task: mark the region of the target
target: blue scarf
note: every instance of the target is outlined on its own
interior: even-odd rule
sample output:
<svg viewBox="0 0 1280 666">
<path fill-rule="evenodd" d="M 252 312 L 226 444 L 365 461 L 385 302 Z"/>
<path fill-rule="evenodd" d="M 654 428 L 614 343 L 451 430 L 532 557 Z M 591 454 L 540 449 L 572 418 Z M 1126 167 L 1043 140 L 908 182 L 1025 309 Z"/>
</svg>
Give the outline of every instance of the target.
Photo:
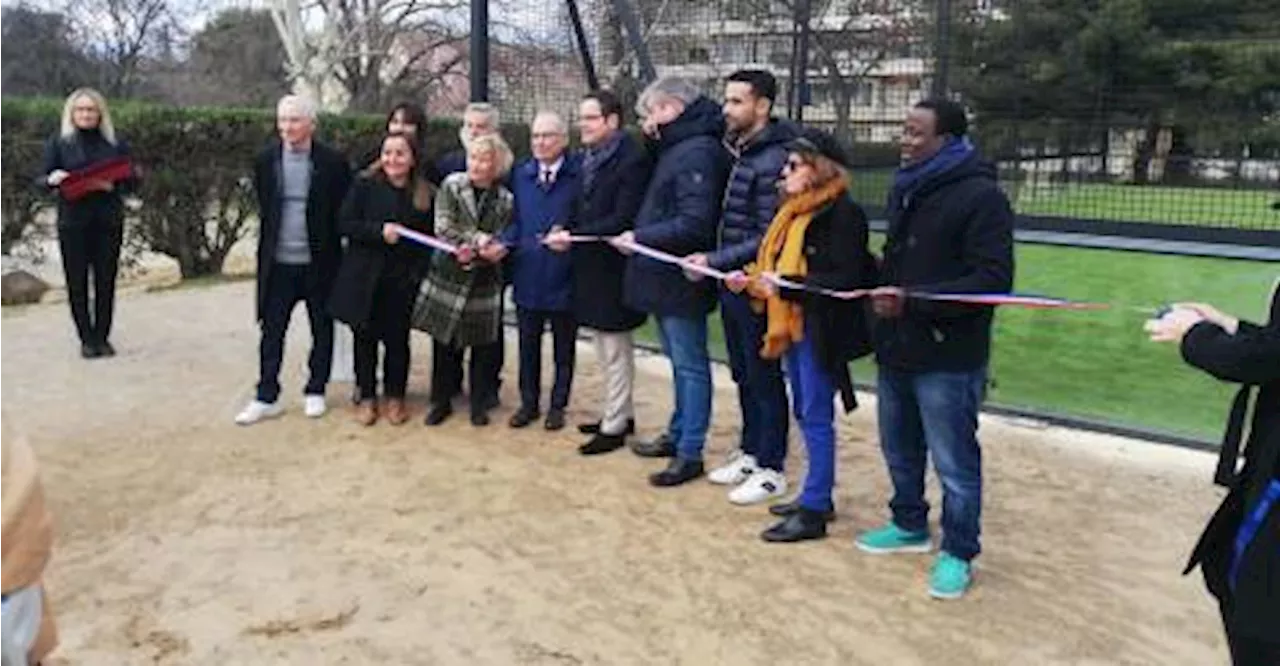
<svg viewBox="0 0 1280 666">
<path fill-rule="evenodd" d="M 887 210 L 891 216 L 906 209 L 910 200 L 924 183 L 965 163 L 975 154 L 975 148 L 968 137 L 953 137 L 948 139 L 938 153 L 923 161 L 901 167 L 896 171 L 887 204 Z"/>
</svg>

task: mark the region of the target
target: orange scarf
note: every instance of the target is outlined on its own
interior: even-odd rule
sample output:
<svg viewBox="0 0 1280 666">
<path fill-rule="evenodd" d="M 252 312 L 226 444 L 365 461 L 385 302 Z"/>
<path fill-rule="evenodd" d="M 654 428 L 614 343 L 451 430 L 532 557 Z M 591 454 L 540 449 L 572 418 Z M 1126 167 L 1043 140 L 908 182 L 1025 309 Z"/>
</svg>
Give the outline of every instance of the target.
<svg viewBox="0 0 1280 666">
<path fill-rule="evenodd" d="M 747 267 L 746 272 L 752 278 L 747 290 L 756 300 L 751 303 L 756 312 L 765 311 L 767 318 L 767 328 L 760 353 L 762 358 L 771 359 L 779 358 L 788 350 L 792 343 L 801 341 L 804 336 L 803 310 L 801 304 L 783 299 L 776 294 L 769 296 L 763 286 L 763 273 L 774 273 L 780 276 L 803 277 L 807 275 L 808 266 L 804 251 L 805 235 L 815 213 L 846 192 L 847 184 L 844 178 L 836 178 L 819 188 L 794 196 L 786 201 L 776 214 L 759 248 L 756 261 Z"/>
</svg>

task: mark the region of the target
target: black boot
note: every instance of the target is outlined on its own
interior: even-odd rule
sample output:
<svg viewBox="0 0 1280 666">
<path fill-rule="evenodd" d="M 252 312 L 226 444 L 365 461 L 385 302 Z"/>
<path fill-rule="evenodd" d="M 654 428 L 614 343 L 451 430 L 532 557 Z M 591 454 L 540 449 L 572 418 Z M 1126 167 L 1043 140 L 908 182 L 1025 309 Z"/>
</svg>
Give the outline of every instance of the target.
<svg viewBox="0 0 1280 666">
<path fill-rule="evenodd" d="M 769 508 L 769 512 L 773 515 L 781 517 L 788 517 L 795 514 L 801 510 L 798 498 L 787 503 L 773 505 Z M 837 514 L 833 511 L 827 511 L 822 513 L 827 522 L 834 522 Z"/>
<path fill-rule="evenodd" d="M 681 485 L 701 477 L 705 471 L 702 460 L 694 461 L 677 458 L 672 458 L 667 468 L 660 472 L 650 475 L 649 480 L 650 484 L 657 487 L 671 487 Z"/>
<path fill-rule="evenodd" d="M 664 433 L 651 442 L 636 442 L 631 445 L 632 451 L 639 456 L 649 458 L 672 458 L 676 455 L 675 443 L 667 433 Z"/>
<path fill-rule="evenodd" d="M 762 539 L 767 542 L 780 543 L 786 543 L 825 538 L 827 533 L 827 522 L 824 512 L 815 511 L 803 508 L 799 508 L 796 512 L 792 514 L 762 533 Z"/>
<path fill-rule="evenodd" d="M 595 455 L 607 453 L 614 451 L 624 446 L 625 442 L 625 435 L 612 435 L 596 434 L 587 442 L 579 447 L 578 452 L 583 455 Z"/>
<path fill-rule="evenodd" d="M 110 342 L 104 340 L 97 345 L 97 352 L 100 357 L 113 357 L 116 355 L 116 351 Z"/>
<path fill-rule="evenodd" d="M 81 347 L 81 351 L 80 351 L 82 358 L 87 359 L 99 358 L 101 354 L 97 346 L 92 344 L 84 343 Z"/>
</svg>

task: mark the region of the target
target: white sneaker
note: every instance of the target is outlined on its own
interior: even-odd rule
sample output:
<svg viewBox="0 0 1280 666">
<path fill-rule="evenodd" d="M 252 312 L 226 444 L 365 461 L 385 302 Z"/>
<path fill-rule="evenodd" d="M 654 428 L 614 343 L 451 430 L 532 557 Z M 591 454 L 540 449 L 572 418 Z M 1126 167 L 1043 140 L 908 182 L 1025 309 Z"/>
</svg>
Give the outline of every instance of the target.
<svg viewBox="0 0 1280 666">
<path fill-rule="evenodd" d="M 728 498 L 733 504 L 742 505 L 756 504 L 783 495 L 787 492 L 787 481 L 784 475 L 774 470 L 763 468 L 757 470 L 740 485 L 729 493 Z"/>
<path fill-rule="evenodd" d="M 327 409 L 324 395 L 307 395 L 304 399 L 304 414 L 310 418 L 320 418 L 326 413 Z"/>
<path fill-rule="evenodd" d="M 707 477 L 709 482 L 719 485 L 737 485 L 742 483 L 758 469 L 757 462 L 753 455 L 745 454 L 740 450 L 733 453 L 725 464 L 711 471 Z"/>
<path fill-rule="evenodd" d="M 253 400 L 234 418 L 235 422 L 239 425 L 245 426 L 254 424 L 262 420 L 277 417 L 284 413 L 284 409 L 277 403 L 268 403 L 257 400 Z"/>
</svg>

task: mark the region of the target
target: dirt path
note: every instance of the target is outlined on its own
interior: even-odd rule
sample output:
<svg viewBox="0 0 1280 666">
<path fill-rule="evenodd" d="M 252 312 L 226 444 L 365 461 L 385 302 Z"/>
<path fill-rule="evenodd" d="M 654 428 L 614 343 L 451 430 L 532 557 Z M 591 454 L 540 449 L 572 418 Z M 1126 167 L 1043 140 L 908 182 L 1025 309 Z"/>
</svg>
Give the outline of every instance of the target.
<svg viewBox="0 0 1280 666">
<path fill-rule="evenodd" d="M 59 540 L 48 580 L 62 628 L 62 661 L 71 664 L 960 664 L 1212 664 L 1226 661 L 1215 614 L 1197 579 L 1177 576 L 1195 534 L 1214 502 L 1208 455 L 1060 430 L 1029 430 L 993 420 L 984 423 L 987 482 L 984 545 L 976 588 L 963 602 L 938 603 L 924 597 L 925 557 L 874 558 L 853 551 L 851 534 L 882 520 L 888 486 L 875 439 L 872 402 L 841 424 L 840 519 L 826 542 L 766 546 L 756 534 L 770 523 L 762 508 L 734 508 L 709 484 L 656 492 L 644 480 L 655 464 L 622 452 L 589 461 L 574 454 L 578 436 L 509 431 L 503 424 L 477 431 L 460 418 L 439 429 L 354 426 L 340 409 L 319 423 L 302 418 L 296 397 L 306 325 L 299 311 L 286 365 L 290 413 L 281 420 L 246 429 L 231 425 L 231 417 L 250 393 L 256 362 L 250 283 L 125 296 L 118 307 L 117 359 L 87 363 L 78 358 L 64 304 L 6 311 L 3 323 L 3 413 L 28 434 L 39 455 L 59 525 Z M 642 428 L 652 434 L 671 400 L 662 363 L 645 361 L 638 395 Z M 735 438 L 736 398 L 722 375 L 709 457 L 716 462 Z M 586 417 L 600 390 L 590 353 L 582 353 L 573 420 Z M 416 337 L 412 389 L 420 403 L 427 376 L 425 339 Z M 510 366 L 501 420 L 516 400 Z M 331 404 L 341 403 L 346 387 L 332 388 Z M 804 469 L 797 444 L 791 476 Z"/>
</svg>

